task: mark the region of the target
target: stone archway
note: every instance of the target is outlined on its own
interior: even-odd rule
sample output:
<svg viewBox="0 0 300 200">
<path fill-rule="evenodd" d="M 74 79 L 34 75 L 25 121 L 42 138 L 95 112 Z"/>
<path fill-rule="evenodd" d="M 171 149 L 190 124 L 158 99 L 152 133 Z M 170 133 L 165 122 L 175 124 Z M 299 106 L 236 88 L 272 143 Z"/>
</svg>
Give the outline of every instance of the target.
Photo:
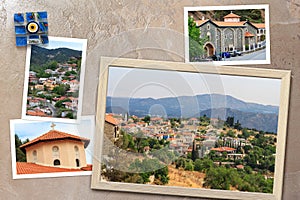
<svg viewBox="0 0 300 200">
<path fill-rule="evenodd" d="M 206 50 L 207 56 L 208 57 L 213 56 L 215 51 L 215 49 L 212 43 L 209 42 L 204 45 L 204 49 Z"/>
</svg>

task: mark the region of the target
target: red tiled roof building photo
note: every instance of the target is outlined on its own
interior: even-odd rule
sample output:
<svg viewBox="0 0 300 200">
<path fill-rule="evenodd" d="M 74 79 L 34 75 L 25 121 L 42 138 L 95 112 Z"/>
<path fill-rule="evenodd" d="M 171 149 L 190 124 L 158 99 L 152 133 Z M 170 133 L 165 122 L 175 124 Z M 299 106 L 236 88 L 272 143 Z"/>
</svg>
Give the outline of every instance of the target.
<svg viewBox="0 0 300 200">
<path fill-rule="evenodd" d="M 20 149 L 25 150 L 26 154 L 26 158 L 27 162 L 17 162 L 16 165 L 17 170 L 17 174 L 30 174 L 43 173 L 64 172 L 91 171 L 92 166 L 87 164 L 86 159 L 85 149 L 89 144 L 90 140 L 86 138 L 81 137 L 67 133 L 56 130 L 54 130 L 55 125 L 52 123 L 52 130 L 20 146 Z"/>
</svg>

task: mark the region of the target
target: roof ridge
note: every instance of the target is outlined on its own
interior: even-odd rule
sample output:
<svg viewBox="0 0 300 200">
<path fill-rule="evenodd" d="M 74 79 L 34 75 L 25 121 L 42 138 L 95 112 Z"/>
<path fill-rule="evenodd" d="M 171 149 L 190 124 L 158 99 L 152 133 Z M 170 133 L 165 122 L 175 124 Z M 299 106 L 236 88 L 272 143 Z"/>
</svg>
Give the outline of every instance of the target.
<svg viewBox="0 0 300 200">
<path fill-rule="evenodd" d="M 38 137 L 20 146 L 20 148 L 25 148 L 23 147 L 29 146 L 35 143 L 42 141 L 52 140 L 59 139 L 69 138 L 73 139 L 82 140 L 86 145 L 84 146 L 87 146 L 90 140 L 90 139 L 67 133 L 62 131 L 55 130 L 51 130 L 46 133 L 45 133 Z M 54 134 L 59 135 L 56 137 L 50 134 Z M 47 137 L 48 136 L 50 137 Z"/>
</svg>

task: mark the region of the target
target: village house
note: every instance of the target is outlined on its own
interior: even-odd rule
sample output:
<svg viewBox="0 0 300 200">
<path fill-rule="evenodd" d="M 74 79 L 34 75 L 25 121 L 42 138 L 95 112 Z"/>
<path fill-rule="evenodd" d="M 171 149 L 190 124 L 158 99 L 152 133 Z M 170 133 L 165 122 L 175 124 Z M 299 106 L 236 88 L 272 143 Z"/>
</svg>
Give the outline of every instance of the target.
<svg viewBox="0 0 300 200">
<path fill-rule="evenodd" d="M 235 148 L 227 147 L 220 147 L 216 148 L 211 148 L 211 151 L 215 151 L 217 154 L 217 155 L 221 156 L 223 152 L 230 153 L 230 154 L 235 153 L 236 149 Z"/>
<path fill-rule="evenodd" d="M 20 146 L 21 149 L 25 149 L 26 153 L 27 162 L 30 166 L 30 164 L 36 164 L 33 166 L 41 166 L 56 167 L 70 169 L 79 169 L 83 167 L 87 167 L 85 149 L 89 144 L 90 140 L 89 139 L 73 135 L 53 129 L 56 125 L 52 124 L 52 130 Z M 22 167 L 24 168 L 26 164 L 22 163 Z"/>
<path fill-rule="evenodd" d="M 254 50 L 265 45 L 265 41 L 264 43 L 266 32 L 264 23 L 253 23 L 249 21 L 240 21 L 241 16 L 235 14 L 231 12 L 231 13 L 225 16 L 223 21 L 215 21 L 210 19 L 206 19 L 202 16 L 201 20 L 196 20 L 196 24 L 200 31 L 200 38 L 206 38 L 208 41 L 204 44 L 204 48 L 207 52 L 207 56 L 211 56 L 225 52 L 231 51 L 235 50 L 242 51 Z"/>
<path fill-rule="evenodd" d="M 119 123 L 117 119 L 116 119 L 111 115 L 106 115 L 105 118 L 104 132 L 106 137 L 112 142 L 115 142 L 120 136 Z"/>
</svg>

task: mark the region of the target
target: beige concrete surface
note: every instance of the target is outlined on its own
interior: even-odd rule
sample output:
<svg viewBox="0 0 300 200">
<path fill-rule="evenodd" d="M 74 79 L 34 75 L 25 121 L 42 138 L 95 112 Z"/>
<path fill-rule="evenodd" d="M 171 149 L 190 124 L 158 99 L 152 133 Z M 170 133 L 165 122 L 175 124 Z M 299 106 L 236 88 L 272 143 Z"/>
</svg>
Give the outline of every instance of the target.
<svg viewBox="0 0 300 200">
<path fill-rule="evenodd" d="M 292 80 L 287 143 L 283 199 L 289 200 L 300 199 L 300 122 L 300 26 L 300 0 L 262 0 L 229 0 L 225 1 L 217 0 L 213 1 L 177 0 L 0 0 L 0 123 L 0 199 L 98 199 L 111 200 L 120 199 L 124 200 L 157 199 L 163 200 L 176 199 L 190 199 L 183 197 L 177 197 L 101 191 L 90 190 L 90 176 L 18 180 L 12 180 L 10 145 L 9 120 L 21 118 L 21 114 L 26 52 L 26 48 L 16 48 L 15 43 L 13 17 L 14 12 L 39 11 L 47 10 L 49 21 L 49 35 L 61 37 L 88 38 L 87 62 L 85 77 L 83 114 L 95 114 L 95 108 L 100 56 L 110 56 L 175 61 L 184 61 L 183 11 L 183 7 L 188 6 L 251 4 L 265 3 L 270 4 L 271 58 L 271 65 L 252 65 L 258 67 L 292 70 Z"/>
</svg>

